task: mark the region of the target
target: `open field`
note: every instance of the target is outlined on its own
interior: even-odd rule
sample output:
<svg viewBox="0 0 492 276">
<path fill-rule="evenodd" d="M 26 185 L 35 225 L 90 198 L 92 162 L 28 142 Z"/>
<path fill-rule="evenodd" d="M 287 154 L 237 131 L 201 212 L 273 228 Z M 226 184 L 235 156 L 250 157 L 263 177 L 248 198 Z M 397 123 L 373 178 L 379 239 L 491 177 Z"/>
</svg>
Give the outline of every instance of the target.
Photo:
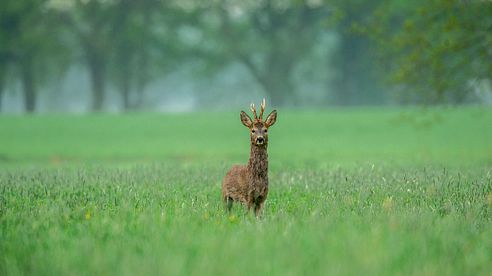
<svg viewBox="0 0 492 276">
<path fill-rule="evenodd" d="M 492 110 L 483 108 L 440 109 L 377 109 L 316 111 L 279 111 L 278 123 L 270 130 L 270 192 L 263 217 L 258 220 L 237 205 L 229 215 L 224 212 L 220 200 L 220 181 L 231 164 L 248 160 L 248 131 L 240 124 L 238 112 L 179 114 L 146 114 L 62 116 L 54 115 L 0 117 L 0 275 L 32 274 L 41 275 L 65 274 L 86 275 L 100 274 L 123 275 L 147 274 L 242 275 L 260 274 L 275 275 L 325 275 L 329 273 L 383 275 L 405 274 L 420 275 L 490 275 L 492 265 Z"/>
</svg>

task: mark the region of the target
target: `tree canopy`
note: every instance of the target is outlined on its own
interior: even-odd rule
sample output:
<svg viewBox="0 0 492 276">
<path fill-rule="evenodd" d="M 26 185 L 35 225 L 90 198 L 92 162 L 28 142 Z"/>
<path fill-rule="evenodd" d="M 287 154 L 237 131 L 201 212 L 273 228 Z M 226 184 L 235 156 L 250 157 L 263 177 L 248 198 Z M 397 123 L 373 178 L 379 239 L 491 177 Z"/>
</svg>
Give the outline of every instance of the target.
<svg viewBox="0 0 492 276">
<path fill-rule="evenodd" d="M 96 111 L 105 110 L 108 98 L 115 98 L 108 90 L 115 91 L 122 110 L 145 108 L 153 104 L 148 87 L 184 70 L 186 77 L 181 82 L 199 83 L 204 77 L 211 83 L 220 75 L 245 78 L 230 70 L 232 64 L 240 66 L 248 75 L 250 81 L 275 105 L 295 105 L 299 104 L 336 105 L 419 103 L 429 104 L 482 102 L 491 98 L 492 46 L 492 2 L 476 0 L 389 1 L 379 0 L 368 1 L 352 0 L 310 1 L 276 0 L 250 1 L 101 0 L 21 0 L 0 2 L 0 108 L 5 105 L 2 100 L 6 90 L 11 90 L 19 84 L 25 111 L 36 111 L 38 96 L 48 89 L 45 84 L 61 82 L 71 66 L 85 67 L 88 83 L 89 109 Z M 317 93 L 310 102 L 299 100 L 311 93 Z M 210 89 L 204 91 L 201 97 L 214 96 Z"/>
</svg>

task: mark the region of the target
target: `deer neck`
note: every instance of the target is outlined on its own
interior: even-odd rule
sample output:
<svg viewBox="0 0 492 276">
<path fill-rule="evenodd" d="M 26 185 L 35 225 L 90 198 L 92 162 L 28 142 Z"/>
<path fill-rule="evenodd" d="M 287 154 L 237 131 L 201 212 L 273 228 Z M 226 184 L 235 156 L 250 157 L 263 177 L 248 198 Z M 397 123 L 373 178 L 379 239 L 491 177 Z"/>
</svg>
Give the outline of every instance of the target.
<svg viewBox="0 0 492 276">
<path fill-rule="evenodd" d="M 267 145 L 262 146 L 258 146 L 251 143 L 250 158 L 248 164 L 248 169 L 251 175 L 256 178 L 256 177 L 261 178 L 266 178 L 268 173 L 268 162 Z"/>
</svg>

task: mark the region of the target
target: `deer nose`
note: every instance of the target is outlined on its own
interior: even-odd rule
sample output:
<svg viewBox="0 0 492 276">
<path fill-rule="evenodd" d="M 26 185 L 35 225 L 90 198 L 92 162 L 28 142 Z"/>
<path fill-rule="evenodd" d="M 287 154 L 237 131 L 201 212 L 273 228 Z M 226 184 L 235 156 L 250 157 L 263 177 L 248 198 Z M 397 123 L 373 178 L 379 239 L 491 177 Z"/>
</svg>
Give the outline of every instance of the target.
<svg viewBox="0 0 492 276">
<path fill-rule="evenodd" d="M 258 144 L 263 144 L 265 140 L 264 139 L 263 137 L 258 137 L 257 136 L 256 141 Z"/>
</svg>

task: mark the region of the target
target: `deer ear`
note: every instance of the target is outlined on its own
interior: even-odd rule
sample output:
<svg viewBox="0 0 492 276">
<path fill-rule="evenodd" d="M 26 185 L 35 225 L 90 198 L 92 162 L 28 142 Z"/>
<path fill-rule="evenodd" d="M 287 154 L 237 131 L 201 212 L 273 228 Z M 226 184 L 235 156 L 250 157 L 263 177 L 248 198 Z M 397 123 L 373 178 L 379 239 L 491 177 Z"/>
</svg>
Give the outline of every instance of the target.
<svg viewBox="0 0 492 276">
<path fill-rule="evenodd" d="M 251 127 L 253 123 L 249 115 L 248 115 L 243 111 L 241 111 L 240 116 L 241 121 L 243 125 L 249 128 Z"/>
<path fill-rule="evenodd" d="M 275 110 L 273 110 L 268 116 L 265 122 L 266 127 L 269 127 L 273 125 L 274 124 L 275 124 L 277 117 L 277 111 Z"/>
</svg>

